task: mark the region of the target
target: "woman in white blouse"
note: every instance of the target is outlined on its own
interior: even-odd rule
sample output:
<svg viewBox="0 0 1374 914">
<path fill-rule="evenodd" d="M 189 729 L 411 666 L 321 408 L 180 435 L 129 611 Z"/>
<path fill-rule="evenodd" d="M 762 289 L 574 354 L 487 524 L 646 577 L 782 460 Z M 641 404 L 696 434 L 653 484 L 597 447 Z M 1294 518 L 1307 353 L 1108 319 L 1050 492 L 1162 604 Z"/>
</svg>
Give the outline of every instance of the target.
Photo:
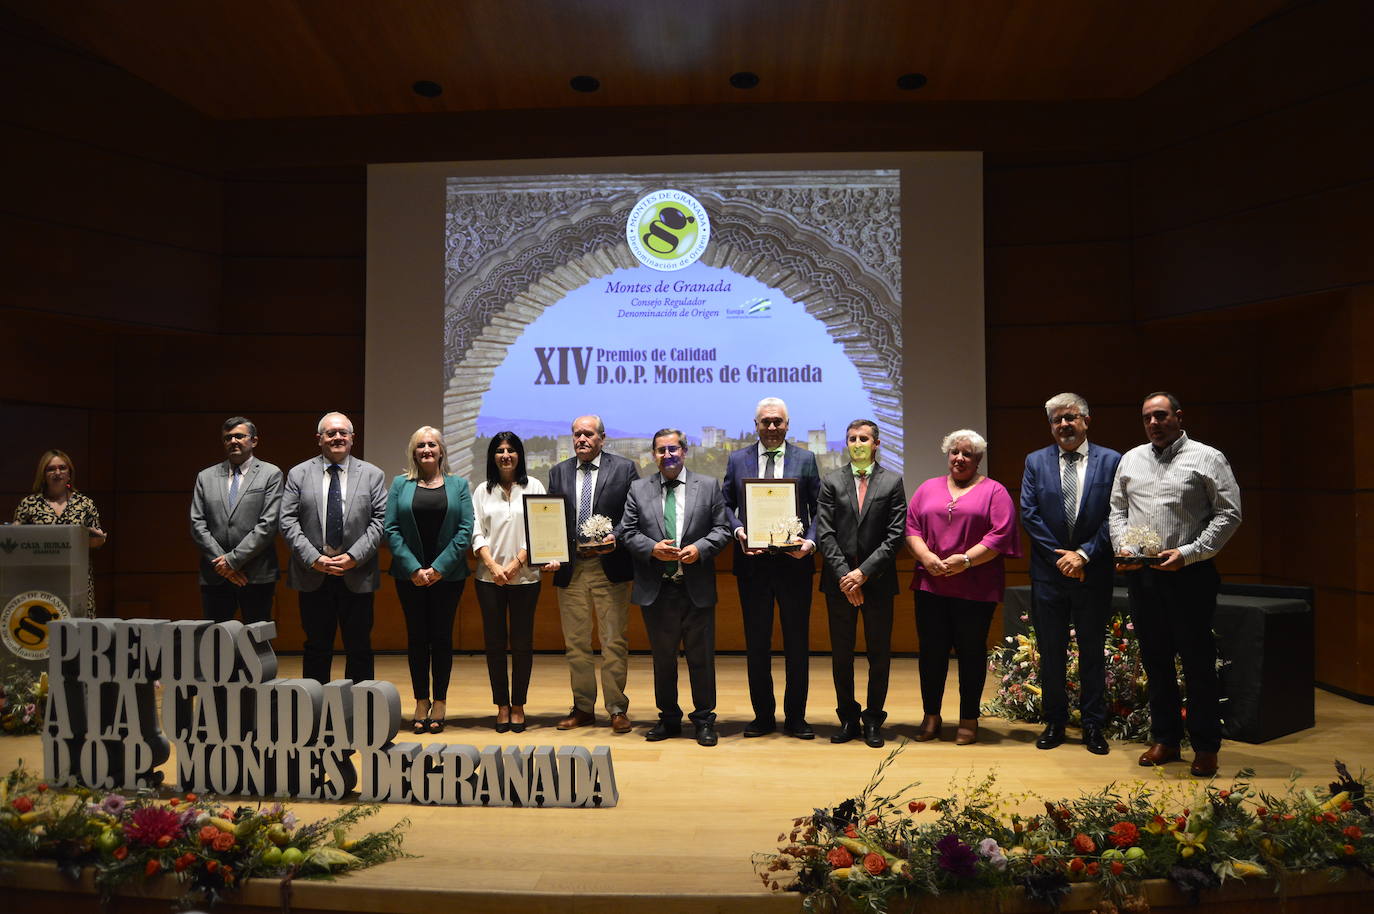
<svg viewBox="0 0 1374 914">
<path fill-rule="evenodd" d="M 523 494 L 545 494 L 545 488 L 538 479 L 527 475 L 524 445 L 515 433 L 503 430 L 493 437 L 488 448 L 486 482 L 473 492 L 474 520 L 473 551 L 477 558 L 476 591 L 483 622 L 486 658 L 494 703 L 497 707 L 496 732 L 523 732 L 526 726 L 524 708 L 533 661 L 533 626 L 540 585 L 540 570 L 528 566 L 525 544 Z M 511 660 L 508 679 L 506 651 L 509 642 Z"/>
</svg>

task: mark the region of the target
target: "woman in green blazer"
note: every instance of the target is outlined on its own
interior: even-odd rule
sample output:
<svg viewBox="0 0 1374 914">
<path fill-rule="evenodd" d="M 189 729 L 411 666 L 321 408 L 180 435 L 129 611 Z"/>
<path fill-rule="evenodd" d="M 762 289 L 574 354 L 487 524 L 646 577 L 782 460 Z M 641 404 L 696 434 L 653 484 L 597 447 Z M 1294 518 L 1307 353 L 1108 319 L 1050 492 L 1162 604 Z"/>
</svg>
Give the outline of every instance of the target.
<svg viewBox="0 0 1374 914">
<path fill-rule="evenodd" d="M 407 471 L 394 479 L 388 498 L 384 528 L 392 555 L 391 569 L 407 624 L 407 650 L 415 702 L 413 733 L 442 733 L 445 724 L 446 695 L 452 668 L 454 619 L 469 568 L 465 556 L 472 537 L 473 509 L 467 481 L 451 473 L 439 431 L 425 425 L 412 434 L 407 450 Z"/>
</svg>

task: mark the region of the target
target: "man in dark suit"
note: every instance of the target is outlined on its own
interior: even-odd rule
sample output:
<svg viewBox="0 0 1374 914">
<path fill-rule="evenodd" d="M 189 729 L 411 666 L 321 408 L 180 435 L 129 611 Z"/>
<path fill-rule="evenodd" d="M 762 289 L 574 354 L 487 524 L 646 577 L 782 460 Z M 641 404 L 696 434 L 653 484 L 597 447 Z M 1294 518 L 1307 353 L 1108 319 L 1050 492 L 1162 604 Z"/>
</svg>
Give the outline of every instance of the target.
<svg viewBox="0 0 1374 914">
<path fill-rule="evenodd" d="M 677 655 L 680 645 L 685 651 L 690 680 L 696 741 L 703 746 L 715 746 L 718 740 L 714 724 L 716 696 L 714 658 L 716 584 L 713 558 L 730 540 L 727 514 L 718 480 L 684 470 L 687 444 L 680 430 L 662 429 L 654 435 L 652 446 L 659 473 L 631 484 L 619 533 L 620 542 L 634 560 L 633 601 L 641 606 L 652 649 L 658 722 L 645 737 L 652 742 L 681 734 L 682 710 L 678 702 Z"/>
<path fill-rule="evenodd" d="M 873 420 L 859 419 L 850 423 L 846 432 L 848 463 L 823 477 L 818 499 L 816 540 L 823 559 L 820 588 L 826 595 L 840 731 L 831 737 L 832 743 L 842 743 L 862 736 L 868 747 L 881 748 L 885 742 L 880 728 L 887 716 L 884 707 L 888 686 L 894 599 L 899 589 L 895 562 L 905 531 L 906 500 L 902 478 L 878 465 L 879 429 Z M 854 693 L 853 656 L 858 616 L 863 615 L 869 672 L 866 709 L 861 710 Z"/>
<path fill-rule="evenodd" d="M 635 462 L 603 450 L 606 429 L 599 415 L 577 417 L 572 424 L 574 456 L 555 465 L 549 473 L 547 493 L 565 497 L 570 561 L 554 573 L 573 698 L 570 714 L 558 723 L 558 729 L 567 730 L 594 723 L 597 694 L 596 666 L 592 648 L 593 623 L 597 630 L 602 652 L 601 691 L 613 732 L 626 733 L 632 729 L 625 692 L 629 652 L 626 632 L 631 581 L 634 575 L 630 555 L 617 547 L 613 533 L 598 547 L 579 547 L 577 529 L 593 514 L 607 517 L 614 527 L 620 524 L 630 484 L 640 476 Z"/>
<path fill-rule="evenodd" d="M 744 737 L 758 737 L 774 731 L 776 706 L 771 669 L 774 602 L 778 607 L 785 659 L 784 734 L 802 739 L 813 739 L 815 734 L 805 719 L 809 671 L 809 624 L 815 544 L 815 517 L 820 478 L 814 454 L 786 441 L 790 418 L 785 402 L 777 398 L 764 398 L 756 407 L 755 423 L 758 439 L 756 446 L 733 451 L 728 457 L 723 493 L 732 530 L 735 535 L 733 571 L 736 576 L 744 623 L 749 688 L 754 717 L 744 731 Z M 803 526 L 802 547 L 796 551 L 770 554 L 767 549 L 747 549 L 744 480 L 751 478 L 793 478 L 797 485 L 796 516 Z"/>
<path fill-rule="evenodd" d="M 200 580 L 204 618 L 217 622 L 231 621 L 240 610 L 244 624 L 270 620 L 274 590 L 280 574 L 274 542 L 284 479 L 279 468 L 253 456 L 258 440 L 256 426 L 245 417 L 235 416 L 222 423 L 222 441 L 227 459 L 198 473 L 190 513 L 191 535 L 200 552 Z"/>
<path fill-rule="evenodd" d="M 356 682 L 374 678 L 373 654 L 370 641 L 374 594 L 380 583 L 378 549 L 383 533 L 387 491 L 384 474 L 378 467 L 351 456 L 355 433 L 350 419 L 334 411 L 323 416 L 316 428 L 321 455 L 296 465 L 287 475 L 281 506 L 280 530 L 291 552 L 287 585 L 298 591 L 302 625 L 305 635 L 302 676 L 324 682 L 330 681 L 335 631 L 341 632 L 346 653 L 345 677 Z"/>
<path fill-rule="evenodd" d="M 1088 442 L 1089 408 L 1085 400 L 1074 393 L 1060 393 L 1044 404 L 1055 444 L 1027 455 L 1020 495 L 1021 521 L 1033 543 L 1030 566 L 1032 586 L 1032 620 L 1039 647 L 1043 707 L 1046 726 L 1036 743 L 1038 749 L 1050 750 L 1063 743 L 1069 715 L 1066 688 L 1066 658 L 1070 628 L 1075 629 L 1079 650 L 1080 696 L 1079 700 L 1083 745 L 1092 753 L 1105 754 L 1110 750 L 1103 731 L 1106 722 L 1104 641 L 1111 610 L 1114 563 L 1108 520 L 1112 482 L 1122 455 L 1118 451 Z"/>
</svg>

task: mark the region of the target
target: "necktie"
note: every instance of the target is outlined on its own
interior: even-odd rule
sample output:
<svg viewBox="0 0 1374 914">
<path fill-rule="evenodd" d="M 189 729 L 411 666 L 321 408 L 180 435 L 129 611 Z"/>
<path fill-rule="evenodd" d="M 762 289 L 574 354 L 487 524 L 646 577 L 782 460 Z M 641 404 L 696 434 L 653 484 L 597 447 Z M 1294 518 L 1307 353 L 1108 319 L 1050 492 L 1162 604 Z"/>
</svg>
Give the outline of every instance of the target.
<svg viewBox="0 0 1374 914">
<path fill-rule="evenodd" d="M 1077 506 L 1078 478 L 1076 463 L 1081 456 L 1077 451 L 1063 453 L 1064 460 L 1061 480 L 1063 496 L 1063 508 L 1066 526 L 1071 538 L 1076 518 Z"/>
<path fill-rule="evenodd" d="M 228 505 L 231 510 L 234 508 L 238 495 L 241 476 L 241 468 L 238 466 L 233 466 L 231 472 L 231 478 L 228 495 Z"/>
<path fill-rule="evenodd" d="M 676 543 L 678 539 L 677 509 L 675 489 L 681 484 L 681 480 L 669 480 L 664 482 L 665 489 L 664 516 L 665 537 Z M 680 573 L 680 563 L 672 562 L 667 564 L 666 573 L 675 577 Z"/>
<path fill-rule="evenodd" d="M 869 480 L 869 472 L 866 470 L 862 471 L 855 471 L 855 475 L 857 479 L 857 498 L 858 508 L 860 512 L 862 511 Z"/>
<path fill-rule="evenodd" d="M 580 462 L 579 469 L 581 476 L 579 491 L 577 519 L 577 524 L 579 531 L 584 523 L 588 520 L 591 514 L 592 494 L 592 471 L 594 467 L 591 461 Z"/>
<path fill-rule="evenodd" d="M 766 463 L 764 473 L 764 478 L 774 478 L 776 466 L 776 459 L 780 452 L 780 450 L 765 451 Z"/>
<path fill-rule="evenodd" d="M 343 509 L 341 489 L 341 483 L 339 478 L 340 468 L 338 464 L 331 464 L 327 469 L 330 475 L 327 503 L 325 531 L 326 546 L 336 552 L 342 549 L 343 533 Z"/>
</svg>

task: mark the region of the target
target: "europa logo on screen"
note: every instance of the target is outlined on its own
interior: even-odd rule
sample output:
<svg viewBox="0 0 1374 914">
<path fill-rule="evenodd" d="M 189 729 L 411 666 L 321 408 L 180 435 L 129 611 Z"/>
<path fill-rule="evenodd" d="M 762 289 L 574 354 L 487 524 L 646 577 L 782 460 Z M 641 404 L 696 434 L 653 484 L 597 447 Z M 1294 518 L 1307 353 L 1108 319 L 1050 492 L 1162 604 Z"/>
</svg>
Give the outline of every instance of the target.
<svg viewBox="0 0 1374 914">
<path fill-rule="evenodd" d="M 627 241 L 633 254 L 643 264 L 659 271 L 674 271 L 688 267 L 701 257 L 709 241 L 710 223 L 706 209 L 695 197 L 676 189 L 661 189 L 642 196 L 630 211 L 626 226 Z"/>
</svg>

